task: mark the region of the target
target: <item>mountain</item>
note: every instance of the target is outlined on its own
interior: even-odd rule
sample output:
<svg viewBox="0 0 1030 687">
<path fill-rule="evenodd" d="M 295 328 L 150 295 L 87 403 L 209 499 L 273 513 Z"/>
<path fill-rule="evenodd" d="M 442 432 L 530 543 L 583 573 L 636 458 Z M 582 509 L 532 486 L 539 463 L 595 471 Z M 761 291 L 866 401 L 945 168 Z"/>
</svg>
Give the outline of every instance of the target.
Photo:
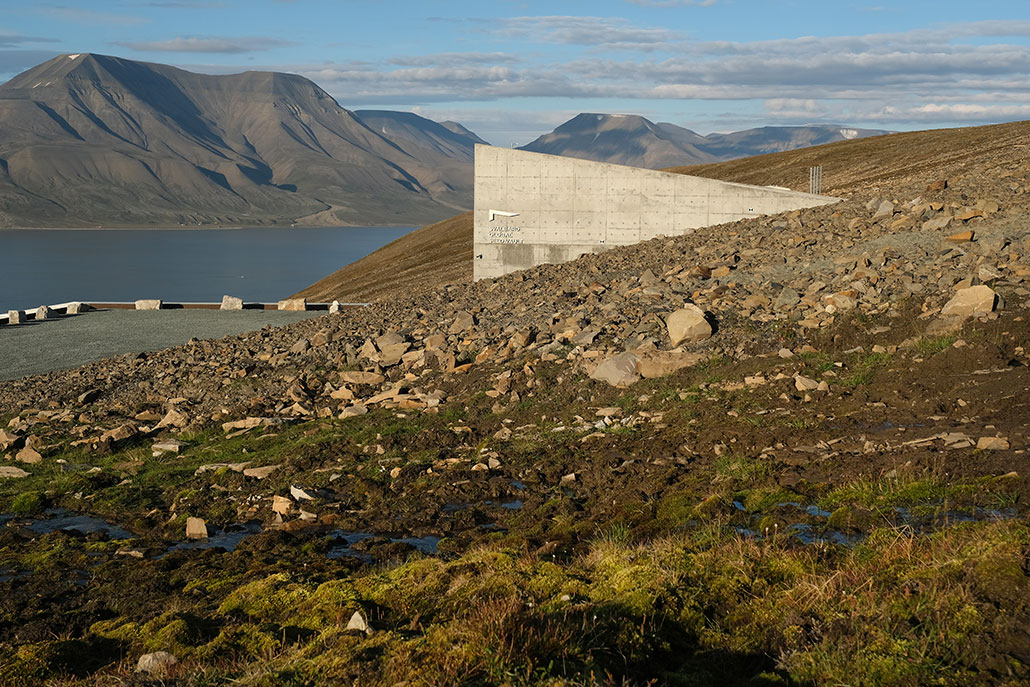
<svg viewBox="0 0 1030 687">
<path fill-rule="evenodd" d="M 544 135 L 520 149 L 530 151 L 654 169 L 721 161 L 883 134 L 889 132 L 819 125 L 792 127 L 766 127 L 727 134 L 713 134 L 702 136 L 688 129 L 667 123 L 654 123 L 639 115 L 619 115 L 583 113 L 556 128 L 552 133 Z"/>
<path fill-rule="evenodd" d="M 93 54 L 62 55 L 22 73 L 0 88 L 0 226 L 52 226 L 216 224 L 420 224 L 446 217 L 472 206 L 471 138 L 415 115 L 394 114 L 406 124 L 398 141 L 380 132 L 387 113 L 380 113 L 371 126 L 304 77 L 285 73 L 252 72 L 230 75 L 201 75 L 168 66 Z"/>
<path fill-rule="evenodd" d="M 441 121 L 440 125 L 459 135 L 465 136 L 473 140 L 474 143 L 489 145 L 489 143 L 468 129 L 463 125 L 454 121 Z"/>
<path fill-rule="evenodd" d="M 353 113 L 372 130 L 397 143 L 404 149 L 410 149 L 410 145 L 422 149 L 429 149 L 456 160 L 472 162 L 475 143 L 485 143 L 482 139 L 459 124 L 453 122 L 438 123 L 415 114 L 406 112 L 375 110 L 358 110 Z"/>
</svg>

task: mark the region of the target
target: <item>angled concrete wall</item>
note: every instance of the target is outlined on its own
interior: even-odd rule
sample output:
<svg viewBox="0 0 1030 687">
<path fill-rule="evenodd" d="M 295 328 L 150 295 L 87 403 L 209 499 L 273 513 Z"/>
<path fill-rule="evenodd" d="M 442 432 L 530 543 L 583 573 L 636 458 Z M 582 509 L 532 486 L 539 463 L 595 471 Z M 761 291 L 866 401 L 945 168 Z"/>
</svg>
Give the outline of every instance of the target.
<svg viewBox="0 0 1030 687">
<path fill-rule="evenodd" d="M 836 198 L 767 187 L 760 187 L 477 144 L 475 151 L 474 253 L 474 279 L 490 278 L 545 263 L 560 263 L 620 245 L 629 245 L 661 235 L 680 235 L 701 227 L 763 215 L 838 202 Z"/>
</svg>

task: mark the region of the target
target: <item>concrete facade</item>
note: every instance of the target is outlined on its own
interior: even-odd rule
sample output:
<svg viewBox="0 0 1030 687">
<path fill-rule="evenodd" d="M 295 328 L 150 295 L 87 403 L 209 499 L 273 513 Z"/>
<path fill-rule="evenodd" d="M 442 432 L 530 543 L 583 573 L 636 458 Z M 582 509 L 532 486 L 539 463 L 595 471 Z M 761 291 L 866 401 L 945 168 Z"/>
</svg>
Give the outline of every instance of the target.
<svg viewBox="0 0 1030 687">
<path fill-rule="evenodd" d="M 474 247 L 474 279 L 491 278 L 544 263 L 560 263 L 616 246 L 633 244 L 662 235 L 681 235 L 701 227 L 747 218 L 839 202 L 837 198 L 768 187 L 761 187 L 477 144 L 475 154 Z"/>
</svg>

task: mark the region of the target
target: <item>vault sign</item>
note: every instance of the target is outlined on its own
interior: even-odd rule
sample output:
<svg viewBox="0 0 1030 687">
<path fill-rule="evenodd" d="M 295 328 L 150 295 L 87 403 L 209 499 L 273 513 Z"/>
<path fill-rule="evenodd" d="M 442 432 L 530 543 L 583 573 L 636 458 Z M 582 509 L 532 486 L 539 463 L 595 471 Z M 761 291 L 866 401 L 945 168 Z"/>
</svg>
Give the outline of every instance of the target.
<svg viewBox="0 0 1030 687">
<path fill-rule="evenodd" d="M 519 216 L 519 213 L 495 210 L 490 209 L 489 216 L 490 225 L 488 229 L 488 239 L 490 243 L 519 244 L 523 243 L 521 236 L 522 230 L 520 226 L 510 224 L 493 224 L 498 218 L 509 219 Z"/>
</svg>

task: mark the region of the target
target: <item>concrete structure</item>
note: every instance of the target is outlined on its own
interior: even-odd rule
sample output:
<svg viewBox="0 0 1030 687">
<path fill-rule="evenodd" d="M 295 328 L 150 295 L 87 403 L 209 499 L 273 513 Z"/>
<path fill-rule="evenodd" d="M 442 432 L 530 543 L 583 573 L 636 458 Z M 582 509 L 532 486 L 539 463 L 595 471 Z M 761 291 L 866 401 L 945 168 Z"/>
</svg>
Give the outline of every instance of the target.
<svg viewBox="0 0 1030 687">
<path fill-rule="evenodd" d="M 561 263 L 588 253 L 597 253 L 616 246 L 633 244 L 662 235 L 682 235 L 700 227 L 837 202 L 838 198 L 797 192 L 786 189 L 754 186 L 477 144 L 475 151 L 474 255 L 474 279 L 490 278 L 545 263 Z"/>
</svg>

